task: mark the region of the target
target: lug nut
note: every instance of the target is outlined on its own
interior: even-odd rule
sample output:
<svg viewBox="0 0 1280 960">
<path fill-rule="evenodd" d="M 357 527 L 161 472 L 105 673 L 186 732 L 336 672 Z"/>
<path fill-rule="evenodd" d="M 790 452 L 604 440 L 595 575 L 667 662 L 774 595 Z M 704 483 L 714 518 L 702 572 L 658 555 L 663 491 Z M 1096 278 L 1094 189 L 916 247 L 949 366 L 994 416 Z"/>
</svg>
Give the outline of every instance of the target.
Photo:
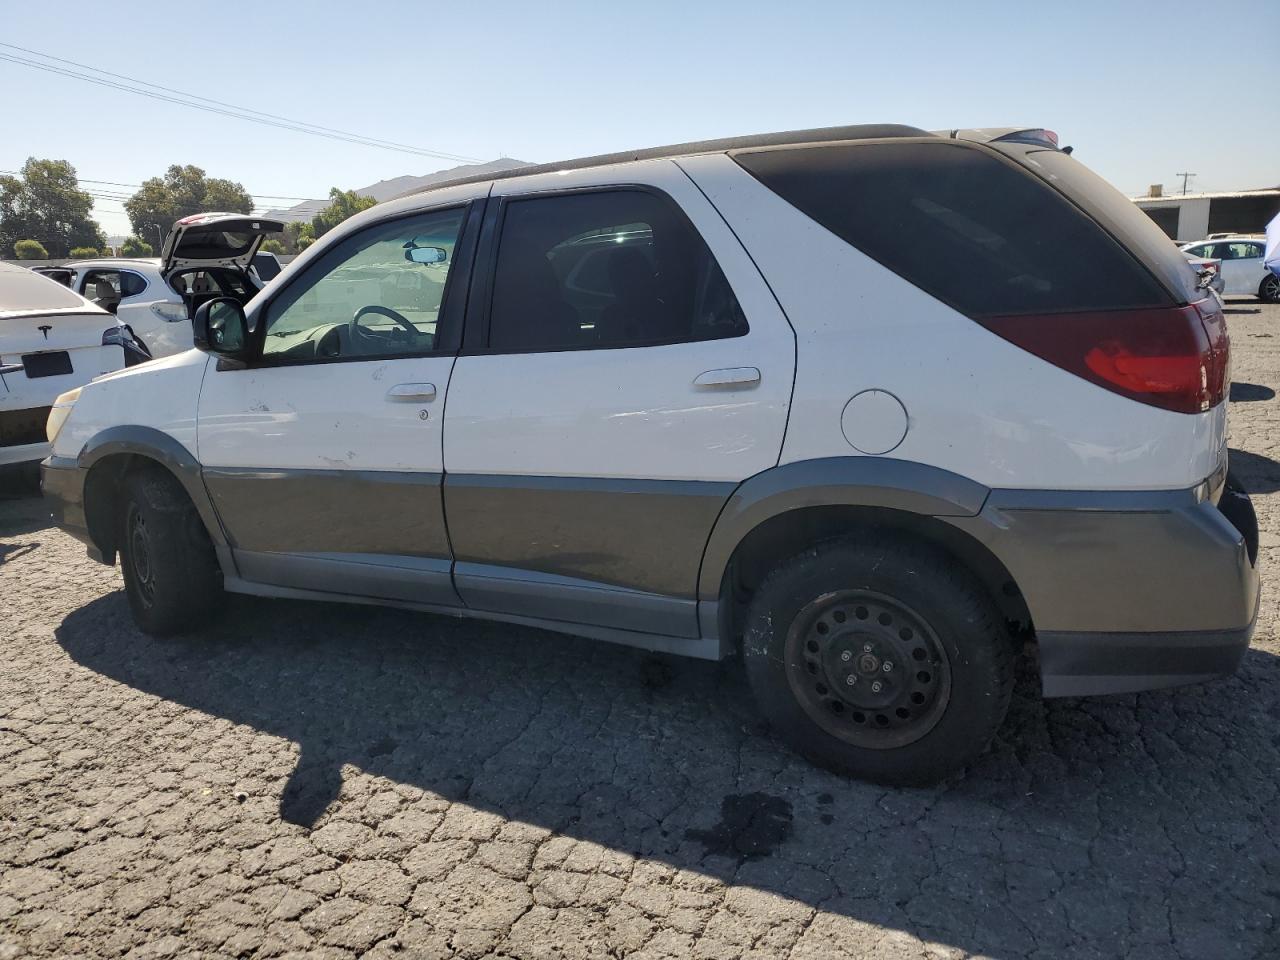
<svg viewBox="0 0 1280 960">
<path fill-rule="evenodd" d="M 869 643 L 863 644 L 863 651 L 866 653 L 871 653 L 873 649 L 872 645 Z"/>
<path fill-rule="evenodd" d="M 852 654 L 850 650 L 846 650 L 841 653 L 841 660 L 847 662 L 851 660 Z"/>
<path fill-rule="evenodd" d="M 846 678 L 846 684 L 851 686 L 855 684 L 857 679 L 855 675 L 850 674 Z"/>
<path fill-rule="evenodd" d="M 878 681 L 872 682 L 871 688 L 874 693 L 879 693 L 882 689 L 882 684 Z"/>
<path fill-rule="evenodd" d="M 892 671 L 893 667 L 893 663 L 890 661 L 885 661 L 882 666 L 882 670 L 887 673 Z"/>
</svg>

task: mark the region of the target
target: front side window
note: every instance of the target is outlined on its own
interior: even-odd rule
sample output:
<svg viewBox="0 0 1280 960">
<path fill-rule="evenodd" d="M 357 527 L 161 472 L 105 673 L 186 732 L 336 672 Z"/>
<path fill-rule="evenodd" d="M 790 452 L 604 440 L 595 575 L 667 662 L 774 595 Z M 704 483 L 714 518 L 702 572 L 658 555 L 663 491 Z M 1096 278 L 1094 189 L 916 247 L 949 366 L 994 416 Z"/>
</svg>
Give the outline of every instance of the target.
<svg viewBox="0 0 1280 960">
<path fill-rule="evenodd" d="M 437 324 L 465 210 L 458 208 L 372 226 L 340 245 L 268 306 L 262 357 L 293 360 L 376 357 L 428 354 L 436 349 Z"/>
<path fill-rule="evenodd" d="M 618 190 L 514 200 L 507 204 L 499 246 L 490 319 L 489 349 L 511 351 L 621 348 L 741 336 L 747 332 L 747 321 L 726 278 L 703 240 L 670 201 L 641 190 Z"/>
</svg>

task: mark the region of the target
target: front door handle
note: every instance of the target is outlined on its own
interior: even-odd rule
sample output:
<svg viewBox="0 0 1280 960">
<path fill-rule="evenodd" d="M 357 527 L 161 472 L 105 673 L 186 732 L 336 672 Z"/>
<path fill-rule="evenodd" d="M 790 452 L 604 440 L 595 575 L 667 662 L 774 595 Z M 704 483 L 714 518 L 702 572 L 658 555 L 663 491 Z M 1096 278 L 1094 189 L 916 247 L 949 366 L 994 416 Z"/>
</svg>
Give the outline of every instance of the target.
<svg viewBox="0 0 1280 960">
<path fill-rule="evenodd" d="M 761 374 L 758 368 L 752 367 L 738 367 L 710 370 L 706 371 L 696 377 L 693 382 L 694 387 L 710 388 L 739 387 L 757 385 L 761 379 Z"/>
<path fill-rule="evenodd" d="M 391 387 L 387 392 L 386 397 L 387 401 L 412 403 L 429 402 L 436 398 L 436 388 L 434 384 L 428 383 L 402 383 Z"/>
</svg>

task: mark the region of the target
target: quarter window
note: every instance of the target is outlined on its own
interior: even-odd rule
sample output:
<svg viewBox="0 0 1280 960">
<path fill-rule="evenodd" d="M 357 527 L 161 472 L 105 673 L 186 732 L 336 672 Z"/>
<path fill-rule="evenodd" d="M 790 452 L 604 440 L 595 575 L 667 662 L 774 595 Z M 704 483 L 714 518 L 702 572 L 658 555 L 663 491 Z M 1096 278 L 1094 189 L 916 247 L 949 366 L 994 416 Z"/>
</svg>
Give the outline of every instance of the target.
<svg viewBox="0 0 1280 960">
<path fill-rule="evenodd" d="M 935 297 L 973 318 L 1165 306 L 1171 299 L 1144 265 L 1057 191 L 987 150 L 938 139 L 928 142 L 898 142 L 789 148 L 737 154 L 733 158 L 767 187 L 841 239 Z M 1159 239 L 1156 258 L 1175 257 L 1170 244 Z M 1137 225 L 1146 230 L 1151 226 L 1140 218 Z M 1177 275 L 1187 273 L 1179 262 Z"/>
<path fill-rule="evenodd" d="M 522 351 L 621 348 L 742 336 L 748 323 L 728 282 L 703 240 L 671 201 L 642 190 L 617 190 L 513 200 L 506 207 L 495 272 L 488 347 L 496 351 Z"/>
<path fill-rule="evenodd" d="M 267 311 L 263 358 L 303 360 L 313 359 L 360 358 L 426 354 L 436 350 L 437 324 L 465 210 L 458 208 L 373 226 L 345 242 L 271 303 Z"/>
</svg>

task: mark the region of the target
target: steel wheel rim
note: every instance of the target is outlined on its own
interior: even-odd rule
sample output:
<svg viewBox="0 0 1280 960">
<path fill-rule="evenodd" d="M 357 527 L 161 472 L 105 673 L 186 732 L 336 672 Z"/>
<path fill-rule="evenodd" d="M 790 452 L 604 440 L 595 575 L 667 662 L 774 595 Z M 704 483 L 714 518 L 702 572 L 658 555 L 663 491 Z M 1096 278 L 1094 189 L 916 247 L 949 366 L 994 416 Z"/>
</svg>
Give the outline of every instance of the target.
<svg viewBox="0 0 1280 960">
<path fill-rule="evenodd" d="M 149 541 L 149 532 L 142 516 L 135 509 L 130 518 L 129 529 L 130 561 L 139 595 L 149 607 L 153 603 L 155 591 L 154 572 Z"/>
<path fill-rule="evenodd" d="M 1263 298 L 1272 301 L 1280 300 L 1280 278 L 1273 274 L 1264 280 L 1263 289 Z"/>
<path fill-rule="evenodd" d="M 807 715 L 826 732 L 851 745 L 871 749 L 893 749 L 918 741 L 936 726 L 947 708 L 951 690 L 950 659 L 943 644 L 927 621 L 903 602 L 869 590 L 847 590 L 821 596 L 803 608 L 789 630 L 784 654 L 791 691 Z"/>
</svg>

